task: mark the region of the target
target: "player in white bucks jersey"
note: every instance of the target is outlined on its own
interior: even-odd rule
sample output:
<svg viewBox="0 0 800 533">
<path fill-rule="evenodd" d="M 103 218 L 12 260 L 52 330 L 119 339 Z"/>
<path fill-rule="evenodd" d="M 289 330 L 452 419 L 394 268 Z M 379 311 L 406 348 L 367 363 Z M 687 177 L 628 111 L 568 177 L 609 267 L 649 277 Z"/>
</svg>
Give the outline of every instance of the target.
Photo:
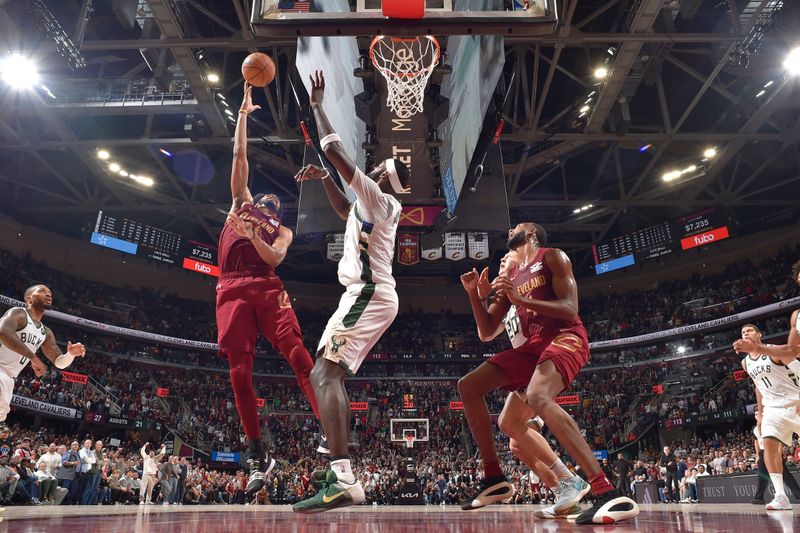
<svg viewBox="0 0 800 533">
<path fill-rule="evenodd" d="M 352 471 L 348 449 L 349 401 L 344 385 L 344 377 L 355 374 L 372 348 L 396 317 L 398 302 L 392 271 L 396 234 L 402 207 L 396 196 L 409 193 L 409 171 L 400 160 L 388 159 L 380 163 L 366 176 L 345 151 L 340 138 L 334 131 L 323 109 L 325 81 L 321 71 L 311 78 L 310 98 L 323 152 L 355 194 L 357 200 L 351 203 L 326 170 L 312 165 L 305 166 L 295 178 L 299 181 L 321 179 L 332 207 L 346 223 L 343 256 L 339 263 L 338 277 L 345 290 L 337 310 L 330 319 L 320 340 L 317 359 L 311 377 L 331 458 L 330 469 L 315 474 L 315 480 L 320 488 L 314 496 L 292 506 L 295 512 L 316 513 L 344 506 L 360 504 L 365 498 L 363 488 Z"/>
<path fill-rule="evenodd" d="M 30 363 L 38 377 L 46 373 L 46 365 L 36 354 L 40 347 L 47 358 L 60 370 L 69 366 L 75 357 L 82 357 L 86 354 L 83 345 L 79 343 L 73 344 L 68 341 L 67 352 L 62 354 L 56 342 L 53 332 L 41 323 L 44 313 L 52 304 L 52 294 L 49 288 L 44 285 L 35 285 L 27 288 L 24 294 L 25 307 L 15 307 L 6 311 L 0 319 L 0 424 L 5 420 L 9 412 L 16 377 Z"/>
<path fill-rule="evenodd" d="M 782 446 L 791 446 L 794 433 L 800 434 L 800 416 L 797 412 L 797 408 L 800 403 L 800 386 L 797 375 L 785 364 L 765 354 L 757 352 L 749 352 L 742 361 L 742 367 L 754 383 L 758 407 L 757 432 L 762 438 L 764 450 L 764 462 L 775 489 L 775 498 L 766 506 L 767 510 L 778 510 L 791 509 L 791 504 L 786 495 L 782 477 L 783 468 L 782 459 Z M 746 324 L 741 329 L 742 341 L 756 346 L 761 344 L 762 333 L 756 325 Z"/>
</svg>

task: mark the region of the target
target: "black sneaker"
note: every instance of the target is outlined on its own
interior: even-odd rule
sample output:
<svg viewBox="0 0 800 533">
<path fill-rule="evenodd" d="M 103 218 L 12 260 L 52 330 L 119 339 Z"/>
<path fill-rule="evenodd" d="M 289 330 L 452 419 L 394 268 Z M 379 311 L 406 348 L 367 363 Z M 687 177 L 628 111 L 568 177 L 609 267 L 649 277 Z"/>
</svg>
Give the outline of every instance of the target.
<svg viewBox="0 0 800 533">
<path fill-rule="evenodd" d="M 483 479 L 479 485 L 477 493 L 474 498 L 461 505 L 462 510 L 471 510 L 478 509 L 487 505 L 504 501 L 514 496 L 515 490 L 512 484 L 510 484 L 505 476 L 500 476 L 496 477 Z"/>
<path fill-rule="evenodd" d="M 610 524 L 636 517 L 639 513 L 639 508 L 635 501 L 630 498 L 623 496 L 616 490 L 612 490 L 599 496 L 597 496 L 592 507 L 581 513 L 576 519 L 576 524 L 580 525 L 593 524 Z"/>
<path fill-rule="evenodd" d="M 264 486 L 266 477 L 272 470 L 276 464 L 274 459 L 265 453 L 252 456 L 247 461 L 250 467 L 250 473 L 245 491 L 247 496 L 251 496 L 260 491 Z"/>
<path fill-rule="evenodd" d="M 320 433 L 318 440 L 318 445 L 317 452 L 321 454 L 329 455 L 330 451 L 328 446 L 328 442 L 327 438 L 324 433 Z"/>
</svg>

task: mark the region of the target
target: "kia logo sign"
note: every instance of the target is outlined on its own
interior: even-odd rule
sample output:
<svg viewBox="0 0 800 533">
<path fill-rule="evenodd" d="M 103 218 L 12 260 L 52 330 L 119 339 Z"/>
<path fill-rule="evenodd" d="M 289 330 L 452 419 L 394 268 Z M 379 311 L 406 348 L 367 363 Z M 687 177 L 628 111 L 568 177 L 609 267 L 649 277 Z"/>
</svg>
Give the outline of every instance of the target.
<svg viewBox="0 0 800 533">
<path fill-rule="evenodd" d="M 681 240 L 681 246 L 682 250 L 686 250 L 705 245 L 718 241 L 726 239 L 730 237 L 727 226 L 723 226 L 723 227 L 696 235 L 695 236 L 687 237 Z"/>
<path fill-rule="evenodd" d="M 189 270 L 212 276 L 219 277 L 219 267 L 211 264 L 202 262 L 189 258 L 184 258 L 183 264 L 183 268 Z"/>
</svg>

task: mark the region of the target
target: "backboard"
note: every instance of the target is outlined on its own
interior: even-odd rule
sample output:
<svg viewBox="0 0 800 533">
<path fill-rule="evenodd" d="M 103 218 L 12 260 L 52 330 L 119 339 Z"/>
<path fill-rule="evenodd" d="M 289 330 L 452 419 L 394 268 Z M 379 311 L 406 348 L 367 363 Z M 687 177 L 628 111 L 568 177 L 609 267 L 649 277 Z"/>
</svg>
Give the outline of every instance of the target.
<svg viewBox="0 0 800 533">
<path fill-rule="evenodd" d="M 406 444 L 406 435 L 413 434 L 415 443 L 424 442 L 428 442 L 429 438 L 429 419 L 425 418 L 395 418 L 390 420 L 390 441 Z"/>
</svg>

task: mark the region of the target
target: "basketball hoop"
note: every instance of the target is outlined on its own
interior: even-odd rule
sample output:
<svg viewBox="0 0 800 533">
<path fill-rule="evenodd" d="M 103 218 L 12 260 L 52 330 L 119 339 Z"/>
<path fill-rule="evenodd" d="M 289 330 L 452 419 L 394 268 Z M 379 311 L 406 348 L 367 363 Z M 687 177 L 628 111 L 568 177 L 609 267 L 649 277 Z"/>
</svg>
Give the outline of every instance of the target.
<svg viewBox="0 0 800 533">
<path fill-rule="evenodd" d="M 404 435 L 406 446 L 408 449 L 414 448 L 414 442 L 416 439 L 415 435 L 409 433 Z"/>
<path fill-rule="evenodd" d="M 371 61 L 386 80 L 388 92 L 387 105 L 399 118 L 406 119 L 423 110 L 424 90 L 435 66 L 437 65 L 440 57 L 440 45 L 434 36 L 425 36 L 410 38 L 390 37 L 379 35 L 372 40 L 369 53 Z"/>
</svg>

